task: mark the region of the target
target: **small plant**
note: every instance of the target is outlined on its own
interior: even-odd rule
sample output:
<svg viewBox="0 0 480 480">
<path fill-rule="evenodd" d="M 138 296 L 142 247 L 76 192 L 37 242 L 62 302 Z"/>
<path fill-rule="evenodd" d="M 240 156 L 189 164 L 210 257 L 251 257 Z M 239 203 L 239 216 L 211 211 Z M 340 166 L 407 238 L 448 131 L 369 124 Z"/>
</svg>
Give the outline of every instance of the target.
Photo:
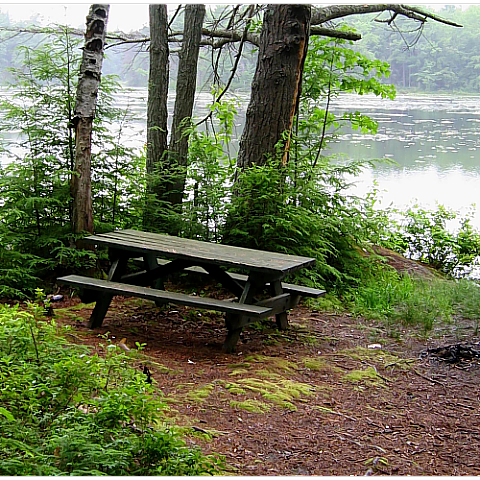
<svg viewBox="0 0 480 480">
<path fill-rule="evenodd" d="M 400 219 L 391 222 L 389 228 L 385 230 L 382 244 L 393 249 L 407 257 L 427 264 L 439 271 L 455 278 L 463 277 L 469 274 L 480 258 L 480 233 L 471 226 L 472 213 L 460 218 L 458 213 L 439 205 L 436 210 L 430 211 L 414 206 L 404 212 L 392 211 Z M 459 225 L 455 228 L 455 222 Z"/>
<path fill-rule="evenodd" d="M 37 291 L 38 303 L 31 302 L 28 310 L 0 305 L 0 389 L 2 400 L 0 411 L 0 475 L 17 476 L 36 475 L 192 475 L 215 474 L 223 463 L 212 456 L 205 456 L 196 448 L 188 447 L 176 430 L 161 427 L 166 406 L 161 395 L 142 373 L 131 366 L 129 358 L 114 345 L 105 342 L 106 358 L 95 355 L 85 346 L 68 344 L 58 333 L 58 329 L 53 321 L 46 321 L 43 316 L 43 292 Z"/>
</svg>

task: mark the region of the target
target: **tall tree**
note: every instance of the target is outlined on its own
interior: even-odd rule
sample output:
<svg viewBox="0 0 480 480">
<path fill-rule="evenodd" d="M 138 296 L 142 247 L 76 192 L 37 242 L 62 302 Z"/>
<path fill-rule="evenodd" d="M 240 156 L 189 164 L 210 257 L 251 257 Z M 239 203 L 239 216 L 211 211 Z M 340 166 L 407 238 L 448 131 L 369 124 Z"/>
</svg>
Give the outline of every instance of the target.
<svg viewBox="0 0 480 480">
<path fill-rule="evenodd" d="M 265 12 L 256 69 L 253 81 L 250 102 L 247 110 L 245 127 L 241 140 L 237 163 L 238 169 L 242 170 L 253 164 L 262 165 L 268 158 L 277 156 L 276 145 L 284 137 L 284 142 L 281 153 L 283 162 L 287 162 L 294 117 L 297 112 L 301 90 L 302 74 L 308 46 L 311 12 L 311 6 L 276 4 L 268 6 Z"/>
<path fill-rule="evenodd" d="M 109 11 L 109 5 L 93 4 L 86 19 L 86 25 L 85 42 L 79 76 L 75 109 L 72 123 L 75 128 L 76 141 L 74 174 L 72 178 L 73 213 L 72 219 L 74 233 L 88 232 L 93 233 L 93 218 L 91 188 L 91 153 L 93 120 L 95 116 L 98 92 L 100 84 L 107 24 Z"/>
<path fill-rule="evenodd" d="M 164 184 L 160 177 L 164 173 L 162 164 L 167 151 L 167 127 L 168 113 L 167 108 L 169 72 L 168 22 L 167 5 L 163 4 L 149 5 L 150 39 L 150 64 L 148 90 L 147 119 L 147 159 L 146 163 L 147 177 L 147 191 L 148 199 L 145 211 L 144 228 L 152 228 L 154 224 L 154 212 L 159 204 L 167 199 Z"/>
<path fill-rule="evenodd" d="M 169 163 L 174 170 L 178 170 L 178 177 L 173 184 L 169 199 L 172 205 L 181 205 L 185 186 L 188 149 L 188 135 L 187 130 L 191 125 L 191 120 L 196 90 L 197 69 L 203 22 L 205 14 L 205 4 L 188 4 L 185 8 L 184 26 L 182 46 L 179 55 L 179 63 L 177 76 L 176 93 L 171 135 L 169 147 Z"/>
</svg>

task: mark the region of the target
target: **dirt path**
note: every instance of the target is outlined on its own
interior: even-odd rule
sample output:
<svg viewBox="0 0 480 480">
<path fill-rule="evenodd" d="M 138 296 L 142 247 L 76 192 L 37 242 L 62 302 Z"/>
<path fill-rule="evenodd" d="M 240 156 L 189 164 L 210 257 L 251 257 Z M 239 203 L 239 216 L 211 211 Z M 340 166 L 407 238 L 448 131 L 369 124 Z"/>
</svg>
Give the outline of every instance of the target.
<svg viewBox="0 0 480 480">
<path fill-rule="evenodd" d="M 224 454 L 230 472 L 236 475 L 350 475 L 380 474 L 409 475 L 480 475 L 480 365 L 474 361 L 454 366 L 421 354 L 428 347 L 453 343 L 460 338 L 443 335 L 435 341 L 424 341 L 400 331 L 395 337 L 385 335 L 384 329 L 349 316 L 324 315 L 299 306 L 290 317 L 291 329 L 283 334 L 267 325 L 248 328 L 242 337 L 237 354 L 227 355 L 220 352 L 225 333 L 222 317 L 214 313 L 172 308 L 159 312 L 151 302 L 116 299 L 101 329 L 93 333 L 84 326 L 92 309 L 56 303 L 57 322 L 73 325 L 72 338 L 79 342 L 92 344 L 100 350 L 98 333 L 105 334 L 115 344 L 123 339 L 132 350 L 136 342 L 144 343 L 149 360 L 144 360 L 171 409 L 169 416 L 172 422 L 184 426 L 190 440 L 206 450 Z M 468 340 L 478 342 L 479 338 L 470 336 Z"/>
</svg>

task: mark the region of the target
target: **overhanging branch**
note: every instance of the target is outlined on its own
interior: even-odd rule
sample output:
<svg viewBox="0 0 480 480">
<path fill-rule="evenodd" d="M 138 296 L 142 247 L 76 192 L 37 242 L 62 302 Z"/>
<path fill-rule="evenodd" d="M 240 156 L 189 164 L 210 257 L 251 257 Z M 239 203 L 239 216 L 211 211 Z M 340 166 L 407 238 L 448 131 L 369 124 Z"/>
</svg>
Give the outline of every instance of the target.
<svg viewBox="0 0 480 480">
<path fill-rule="evenodd" d="M 315 26 L 310 28 L 310 35 L 316 35 L 329 37 L 333 38 L 337 38 L 355 41 L 361 40 L 361 35 L 355 32 L 338 30 L 323 27 Z"/>
<path fill-rule="evenodd" d="M 387 19 L 376 19 L 376 21 L 391 25 L 395 19 L 399 15 L 412 19 L 422 24 L 426 23 L 429 19 L 450 26 L 459 27 L 463 26 L 427 11 L 422 8 L 400 4 L 373 4 L 369 5 L 334 5 L 312 9 L 311 34 L 356 41 L 361 39 L 361 35 L 353 32 L 339 30 L 320 26 L 327 22 L 353 15 L 358 15 L 372 13 L 390 12 L 391 16 Z M 243 41 L 259 47 L 260 35 L 249 31 L 245 36 L 244 32 L 233 29 L 213 29 L 203 28 L 201 45 L 217 49 L 229 43 L 236 43 Z M 125 44 L 147 44 L 151 39 L 147 36 L 127 34 L 121 32 L 107 33 L 107 40 L 111 42 L 104 48 L 111 48 Z M 65 32 L 65 26 L 57 26 L 46 28 L 32 26 L 28 27 L 0 27 L 0 31 L 8 31 L 17 33 L 29 33 L 33 34 Z M 181 42 L 182 32 L 171 32 L 169 36 L 169 42 L 176 43 Z M 84 32 L 78 29 L 67 27 L 67 32 L 76 36 L 84 36 Z"/>
<path fill-rule="evenodd" d="M 326 22 L 352 15 L 383 12 L 388 11 L 425 23 L 429 19 L 451 26 L 458 27 L 463 26 L 422 9 L 422 8 L 398 4 L 372 4 L 370 5 L 334 5 L 325 7 L 317 8 L 312 11 L 312 25 L 320 25 Z"/>
</svg>

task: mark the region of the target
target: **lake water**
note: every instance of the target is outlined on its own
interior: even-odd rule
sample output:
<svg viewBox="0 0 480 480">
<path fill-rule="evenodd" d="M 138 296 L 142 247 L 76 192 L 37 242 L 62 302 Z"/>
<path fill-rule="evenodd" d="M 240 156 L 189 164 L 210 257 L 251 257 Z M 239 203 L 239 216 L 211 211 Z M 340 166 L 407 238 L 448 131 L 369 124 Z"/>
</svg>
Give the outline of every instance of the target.
<svg viewBox="0 0 480 480">
<path fill-rule="evenodd" d="M 379 163 L 376 168 L 367 168 L 355 181 L 355 187 L 350 190 L 352 194 L 362 196 L 376 187 L 378 191 L 379 208 L 391 206 L 403 209 L 418 203 L 425 208 L 435 208 L 439 203 L 464 214 L 472 210 L 472 206 L 480 200 L 480 97 L 439 95 L 435 97 L 427 96 L 399 95 L 392 101 L 369 95 L 361 96 L 346 94 L 333 100 L 332 109 L 335 113 L 357 110 L 379 122 L 377 135 L 366 135 L 353 131 L 345 130 L 331 146 L 330 153 L 353 159 L 389 159 L 396 164 Z M 122 104 L 133 108 L 144 117 L 146 91 L 136 90 L 122 97 Z M 248 95 L 238 95 L 239 105 L 239 115 L 236 126 L 236 139 L 241 137 Z M 197 95 L 195 110 L 198 118 L 205 114 L 212 98 L 209 94 Z M 480 230 L 480 211 L 475 208 L 472 223 Z M 139 134 L 144 133 L 145 124 L 141 122 L 136 125 Z M 169 109 L 173 111 L 173 98 L 169 97 Z M 144 137 L 140 135 L 140 139 L 144 142 Z"/>
<path fill-rule="evenodd" d="M 440 96 L 435 97 L 400 95 L 393 101 L 380 99 L 373 96 L 346 95 L 335 100 L 333 110 L 338 112 L 359 110 L 378 122 L 378 134 L 365 136 L 351 130 L 341 135 L 331 149 L 332 153 L 343 154 L 352 159 L 376 159 L 385 158 L 395 161 L 395 165 L 380 164 L 376 169 L 369 168 L 356 180 L 357 186 L 352 190 L 355 194 L 363 195 L 377 185 L 381 207 L 393 206 L 404 208 L 416 203 L 426 208 L 434 208 L 439 203 L 464 213 L 470 211 L 472 205 L 480 200 L 480 97 L 468 96 Z M 472 224 L 480 229 L 480 216 L 476 207 Z"/>
<path fill-rule="evenodd" d="M 375 187 L 379 190 L 380 207 L 392 206 L 404 208 L 417 203 L 426 208 L 435 208 L 437 203 L 465 213 L 480 199 L 480 97 L 468 96 L 424 96 L 398 95 L 394 101 L 380 99 L 374 96 L 343 95 L 333 101 L 333 112 L 360 111 L 378 122 L 378 134 L 366 135 L 346 130 L 331 146 L 331 154 L 342 154 L 351 159 L 378 159 L 385 158 L 395 161 L 395 165 L 380 164 L 375 169 L 367 168 L 356 180 L 356 186 L 351 190 L 354 194 L 362 196 Z M 140 118 L 124 135 L 122 141 L 130 146 L 142 147 L 146 140 L 146 105 L 147 93 L 145 89 L 130 89 L 118 97 L 118 106 L 127 107 Z M 238 139 L 241 135 L 248 96 L 242 93 L 238 98 L 240 105 L 235 134 Z M 211 94 L 201 94 L 197 96 L 195 112 L 201 119 L 212 100 Z M 480 215 L 476 208 L 472 224 L 480 230 Z M 169 110 L 173 111 L 174 98 L 169 97 Z M 8 162 L 8 157 L 3 157 L 2 163 Z M 12 132 L 7 135 L 14 138 L 16 133 Z M 232 147 L 236 149 L 237 139 Z"/>
</svg>

